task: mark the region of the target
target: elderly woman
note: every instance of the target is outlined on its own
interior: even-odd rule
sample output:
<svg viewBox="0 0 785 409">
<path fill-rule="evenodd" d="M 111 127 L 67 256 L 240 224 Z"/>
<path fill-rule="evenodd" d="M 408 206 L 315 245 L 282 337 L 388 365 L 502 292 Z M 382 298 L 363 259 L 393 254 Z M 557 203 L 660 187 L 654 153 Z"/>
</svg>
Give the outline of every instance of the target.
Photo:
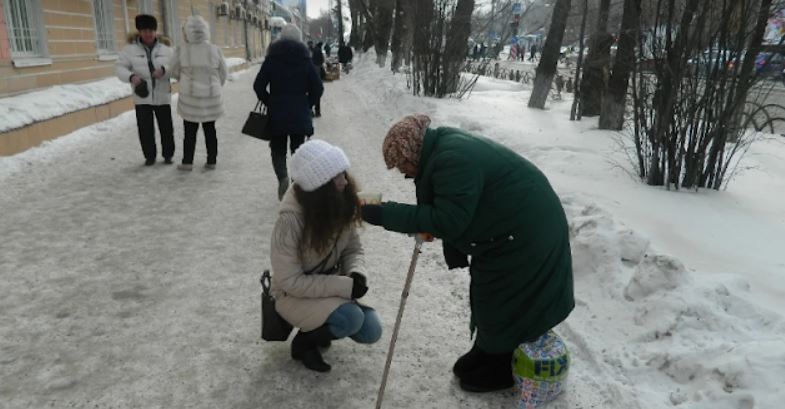
<svg viewBox="0 0 785 409">
<path fill-rule="evenodd" d="M 514 383 L 511 368 L 512 354 L 519 344 L 536 340 L 565 319 L 574 307 L 573 284 L 568 225 L 561 203 L 544 174 L 531 163 L 513 151 L 495 142 L 459 129 L 443 127 L 430 129 L 430 118 L 424 115 L 406 116 L 391 128 L 383 143 L 383 155 L 388 168 L 396 168 L 408 178 L 415 178 L 417 205 L 390 202 L 363 206 L 361 211 L 364 221 L 400 233 L 427 233 L 441 239 L 448 268 L 469 267 L 471 279 L 470 289 L 471 331 L 476 333 L 474 346 L 454 364 L 453 370 L 465 391 L 488 392 L 511 387 Z"/>
<path fill-rule="evenodd" d="M 291 162 L 293 184 L 283 197 L 277 221 L 274 227 L 271 241 L 272 291 L 276 299 L 276 309 L 283 318 L 300 329 L 291 342 L 291 357 L 302 362 L 307 368 L 320 372 L 330 371 L 331 366 L 324 362 L 319 347 L 328 346 L 332 339 L 348 337 L 359 343 L 374 344 L 381 336 L 381 325 L 377 313 L 371 308 L 357 302 L 368 290 L 362 246 L 357 231 L 360 221 L 358 199 L 355 184 L 346 172 L 349 167 L 349 161 L 341 149 L 321 140 L 312 140 L 300 146 L 293 156 Z"/>
<path fill-rule="evenodd" d="M 207 151 L 206 169 L 215 169 L 217 154 L 217 140 L 215 123 L 224 113 L 222 94 L 222 88 L 227 79 L 227 66 L 223 55 L 219 47 L 210 43 L 209 27 L 201 16 L 189 16 L 183 29 L 185 36 L 185 43 L 177 49 L 170 68 L 171 76 L 180 80 L 180 89 L 177 110 L 184 122 L 184 150 L 182 162 L 177 169 L 188 171 L 192 170 L 197 131 L 201 122 Z"/>
</svg>

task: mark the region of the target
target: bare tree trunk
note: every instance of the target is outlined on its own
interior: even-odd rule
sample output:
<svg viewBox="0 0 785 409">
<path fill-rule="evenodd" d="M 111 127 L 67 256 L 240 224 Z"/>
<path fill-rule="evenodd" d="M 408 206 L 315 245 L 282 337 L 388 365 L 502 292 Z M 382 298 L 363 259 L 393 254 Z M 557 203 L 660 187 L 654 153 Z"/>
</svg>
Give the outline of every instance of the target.
<svg viewBox="0 0 785 409">
<path fill-rule="evenodd" d="M 589 52 L 587 56 L 580 86 L 581 102 L 581 116 L 595 116 L 601 113 L 601 100 L 607 81 L 607 74 L 611 61 L 610 50 L 614 38 L 608 33 L 608 22 L 610 10 L 610 0 L 601 0 L 597 24 L 594 32 L 590 39 Z"/>
<path fill-rule="evenodd" d="M 725 134 L 718 138 L 712 145 L 707 163 L 709 167 L 714 167 L 709 176 L 704 178 L 705 182 L 702 186 L 719 190 L 722 186 L 727 168 L 723 156 L 729 133 L 737 131 L 749 90 L 754 82 L 753 73 L 755 60 L 761 49 L 761 45 L 771 8 L 772 0 L 761 0 L 760 6 L 753 34 L 749 42 L 739 75 L 739 81 L 735 94 L 729 100 L 721 120 L 728 125 L 721 128 Z"/>
<path fill-rule="evenodd" d="M 536 108 L 543 109 L 551 86 L 552 80 L 555 74 L 568 15 L 571 7 L 571 0 L 556 0 L 549 31 L 541 55 L 541 59 L 537 67 L 533 90 L 528 105 L 531 108 Z"/>
<path fill-rule="evenodd" d="M 393 22 L 393 14 L 395 6 L 395 0 L 375 0 L 373 12 L 374 18 L 374 32 L 375 36 L 374 41 L 375 50 L 377 55 L 377 63 L 381 68 L 386 64 L 386 60 L 389 47 L 390 36 Z"/>
<path fill-rule="evenodd" d="M 433 54 L 431 52 L 432 22 L 434 14 L 434 5 L 433 0 L 415 0 L 414 17 L 415 23 L 413 33 L 413 50 L 412 73 L 412 90 L 415 95 L 422 93 L 429 95 L 430 81 L 431 74 L 430 69 L 432 65 Z"/>
<path fill-rule="evenodd" d="M 394 22 L 390 48 L 392 56 L 391 66 L 391 70 L 397 73 L 401 64 L 401 51 L 404 33 L 407 26 L 405 19 L 407 15 L 404 4 L 405 0 L 395 0 Z"/>
<path fill-rule="evenodd" d="M 338 0 L 337 5 L 335 10 L 338 23 L 338 27 L 339 47 L 344 46 L 345 42 L 344 36 L 343 13 L 343 8 L 342 6 L 343 0 Z"/>
<path fill-rule="evenodd" d="M 602 110 L 599 121 L 599 129 L 621 130 L 623 126 L 629 77 L 635 63 L 635 49 L 638 41 L 641 0 L 625 0 L 621 31 L 619 41 L 619 45 L 608 87 L 605 91 L 602 101 Z"/>
<path fill-rule="evenodd" d="M 667 67 L 657 91 L 659 95 L 655 98 L 658 102 L 655 108 L 656 112 L 653 137 L 655 141 L 664 141 L 673 116 L 674 106 L 678 92 L 678 86 L 682 73 L 684 54 L 683 49 L 688 39 L 689 28 L 699 4 L 699 0 L 689 0 L 684 11 L 675 43 L 668 49 L 667 58 Z M 651 165 L 648 175 L 647 183 L 651 185 L 664 185 L 664 168 L 660 159 L 661 151 L 658 147 L 665 144 L 655 143 L 655 149 L 653 149 Z M 668 12 L 672 14 L 675 7 L 675 0 L 670 0 Z"/>
<path fill-rule="evenodd" d="M 585 29 L 588 11 L 588 0 L 584 0 L 583 14 L 581 24 L 579 43 L 579 53 L 577 61 L 574 81 L 575 87 L 575 93 L 572 105 L 571 107 L 570 120 L 581 120 L 581 114 L 579 105 L 582 95 L 579 85 L 583 62 Z"/>
<path fill-rule="evenodd" d="M 351 21 L 352 26 L 351 29 L 349 41 L 349 45 L 355 49 L 359 49 L 361 45 L 362 41 L 362 34 L 363 30 L 362 25 L 362 20 L 359 3 L 359 0 L 348 0 L 349 4 Z"/>
<path fill-rule="evenodd" d="M 474 0 L 458 0 L 457 4 L 453 13 L 446 39 L 443 66 L 444 77 L 439 94 L 442 96 L 453 93 L 457 90 L 462 67 L 465 63 L 468 52 L 468 40 L 471 28 L 471 18 L 474 8 Z"/>
</svg>

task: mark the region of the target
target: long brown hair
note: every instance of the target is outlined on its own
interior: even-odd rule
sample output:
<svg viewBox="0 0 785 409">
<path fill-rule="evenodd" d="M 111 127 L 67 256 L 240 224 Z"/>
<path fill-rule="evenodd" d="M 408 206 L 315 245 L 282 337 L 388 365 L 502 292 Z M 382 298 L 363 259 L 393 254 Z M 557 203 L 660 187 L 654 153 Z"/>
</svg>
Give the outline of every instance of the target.
<svg viewBox="0 0 785 409">
<path fill-rule="evenodd" d="M 360 225 L 361 220 L 359 209 L 359 202 L 355 181 L 346 173 L 346 178 L 348 183 L 343 192 L 337 190 L 332 180 L 312 192 L 305 192 L 296 182 L 293 187 L 295 195 L 303 210 L 304 218 L 304 228 L 301 252 L 308 248 L 320 254 L 332 246 L 342 231 L 354 224 Z"/>
</svg>

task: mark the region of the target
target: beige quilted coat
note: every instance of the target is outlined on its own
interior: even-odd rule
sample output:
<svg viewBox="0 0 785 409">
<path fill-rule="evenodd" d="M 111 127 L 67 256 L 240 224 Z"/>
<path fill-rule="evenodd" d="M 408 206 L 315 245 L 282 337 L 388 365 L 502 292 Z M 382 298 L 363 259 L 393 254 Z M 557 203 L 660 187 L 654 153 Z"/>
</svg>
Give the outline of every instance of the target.
<svg viewBox="0 0 785 409">
<path fill-rule="evenodd" d="M 334 248 L 331 247 L 322 254 L 317 254 L 310 250 L 300 251 L 304 220 L 301 207 L 290 188 L 282 199 L 278 217 L 273 230 L 271 241 L 272 293 L 276 299 L 276 308 L 281 316 L 296 327 L 306 331 L 311 331 L 321 326 L 332 312 L 341 305 L 351 301 L 352 279 L 347 276 L 352 272 L 365 273 L 364 253 L 357 231 L 354 226 L 341 233 Z M 341 268 L 333 274 L 303 274 L 318 265 L 331 252 L 325 264 L 325 270 L 340 263 Z"/>
</svg>

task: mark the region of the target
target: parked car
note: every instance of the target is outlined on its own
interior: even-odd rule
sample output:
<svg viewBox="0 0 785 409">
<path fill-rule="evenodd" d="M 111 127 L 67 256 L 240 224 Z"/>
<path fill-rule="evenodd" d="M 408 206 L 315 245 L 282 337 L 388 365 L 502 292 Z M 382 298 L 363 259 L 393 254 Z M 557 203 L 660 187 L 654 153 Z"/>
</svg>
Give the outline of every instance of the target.
<svg viewBox="0 0 785 409">
<path fill-rule="evenodd" d="M 782 76 L 785 69 L 785 56 L 779 53 L 761 52 L 756 56 L 755 67 L 755 71 L 758 76 L 769 79 L 780 79 Z"/>
<path fill-rule="evenodd" d="M 718 71 L 718 65 L 720 65 L 728 72 L 733 72 L 737 61 L 742 62 L 744 57 L 744 52 L 726 49 L 706 49 L 699 54 L 688 60 L 689 73 L 694 75 L 703 76 L 708 76 Z"/>
</svg>

